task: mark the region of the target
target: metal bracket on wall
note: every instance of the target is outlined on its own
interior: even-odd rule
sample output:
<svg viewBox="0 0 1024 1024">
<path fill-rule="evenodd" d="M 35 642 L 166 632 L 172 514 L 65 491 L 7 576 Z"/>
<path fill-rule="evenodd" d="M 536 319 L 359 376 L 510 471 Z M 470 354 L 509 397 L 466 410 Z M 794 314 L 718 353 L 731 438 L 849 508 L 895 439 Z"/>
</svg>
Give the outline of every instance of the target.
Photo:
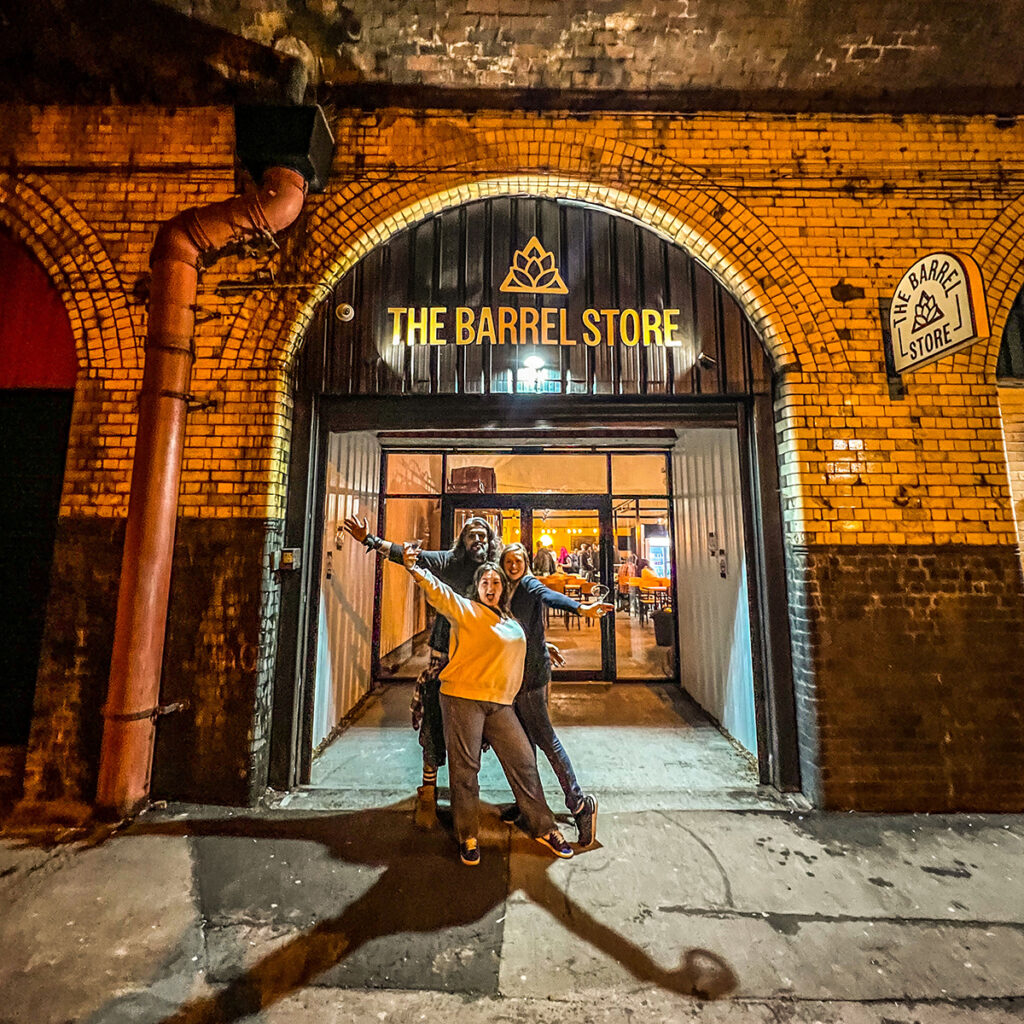
<svg viewBox="0 0 1024 1024">
<path fill-rule="evenodd" d="M 887 297 L 880 297 L 878 301 L 881 331 L 883 340 L 884 360 L 887 378 L 888 391 L 890 400 L 903 400 L 907 395 L 907 390 L 902 378 L 896 370 L 889 327 L 889 318 L 891 306 L 891 299 Z"/>
<path fill-rule="evenodd" d="M 210 409 L 216 408 L 218 404 L 218 399 L 210 397 L 201 398 L 193 393 L 188 393 L 183 396 L 187 404 L 188 412 L 203 411 Z"/>
</svg>

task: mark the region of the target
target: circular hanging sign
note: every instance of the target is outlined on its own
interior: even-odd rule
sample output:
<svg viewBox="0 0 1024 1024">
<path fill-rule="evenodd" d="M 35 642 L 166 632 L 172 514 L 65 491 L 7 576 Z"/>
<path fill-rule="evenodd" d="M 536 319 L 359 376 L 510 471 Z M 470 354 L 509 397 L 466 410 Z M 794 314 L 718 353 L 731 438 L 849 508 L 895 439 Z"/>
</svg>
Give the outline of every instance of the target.
<svg viewBox="0 0 1024 1024">
<path fill-rule="evenodd" d="M 988 335 L 989 327 L 980 271 L 972 257 L 948 252 L 935 252 L 919 258 L 903 276 L 896 288 L 891 302 L 889 324 L 896 373 L 907 373 L 953 353 Z"/>
</svg>

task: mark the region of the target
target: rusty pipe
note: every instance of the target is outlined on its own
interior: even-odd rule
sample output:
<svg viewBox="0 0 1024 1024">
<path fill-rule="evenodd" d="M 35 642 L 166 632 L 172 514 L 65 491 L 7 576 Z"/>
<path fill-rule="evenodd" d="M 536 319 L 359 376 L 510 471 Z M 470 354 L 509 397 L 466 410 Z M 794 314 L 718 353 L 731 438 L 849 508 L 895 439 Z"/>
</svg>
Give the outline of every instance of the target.
<svg viewBox="0 0 1024 1024">
<path fill-rule="evenodd" d="M 96 800 L 97 808 L 120 818 L 135 814 L 148 801 L 153 754 L 186 417 L 194 355 L 194 312 L 200 266 L 213 260 L 229 244 L 271 236 L 293 223 L 302 209 L 307 186 L 301 173 L 275 166 L 265 171 L 260 191 L 180 213 L 160 227 L 151 255 L 152 283 L 139 413 L 107 699 L 103 711 L 104 723 Z"/>
</svg>

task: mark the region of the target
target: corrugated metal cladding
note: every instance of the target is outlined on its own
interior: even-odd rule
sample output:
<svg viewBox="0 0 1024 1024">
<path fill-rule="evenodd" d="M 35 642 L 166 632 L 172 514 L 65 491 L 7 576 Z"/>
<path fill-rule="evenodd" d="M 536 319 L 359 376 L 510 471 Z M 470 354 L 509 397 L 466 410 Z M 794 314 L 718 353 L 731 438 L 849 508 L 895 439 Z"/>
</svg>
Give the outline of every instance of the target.
<svg viewBox="0 0 1024 1024">
<path fill-rule="evenodd" d="M 339 532 L 346 516 L 366 517 L 373 524 L 377 519 L 379 497 L 381 447 L 372 433 L 355 432 L 330 435 L 326 457 L 326 484 L 314 715 L 313 746 L 322 741 L 370 689 L 375 568 L 375 560 L 367 557 L 364 548 Z"/>
<path fill-rule="evenodd" d="M 369 254 L 344 277 L 312 321 L 298 368 L 301 385 L 316 393 L 340 395 L 520 393 L 539 389 L 548 394 L 619 395 L 742 396 L 770 391 L 771 368 L 758 337 L 735 300 L 711 273 L 682 249 L 629 219 L 578 203 L 531 197 L 502 197 L 476 201 L 441 212 L 401 232 Z M 564 310 L 567 324 L 578 325 L 585 309 L 679 309 L 676 335 L 682 346 L 585 345 L 576 332 L 577 345 L 394 345 L 389 307 L 551 307 Z M 554 257 L 568 294 L 512 294 L 499 290 L 516 255 L 534 236 Z M 530 356 L 542 355 L 547 367 L 543 387 L 535 387 L 523 361 Z"/>
<path fill-rule="evenodd" d="M 731 429 L 705 428 L 682 430 L 672 455 L 674 516 L 676 545 L 675 569 L 681 684 L 736 740 L 756 756 L 757 743 L 742 502 L 742 490 L 737 433 Z"/>
</svg>

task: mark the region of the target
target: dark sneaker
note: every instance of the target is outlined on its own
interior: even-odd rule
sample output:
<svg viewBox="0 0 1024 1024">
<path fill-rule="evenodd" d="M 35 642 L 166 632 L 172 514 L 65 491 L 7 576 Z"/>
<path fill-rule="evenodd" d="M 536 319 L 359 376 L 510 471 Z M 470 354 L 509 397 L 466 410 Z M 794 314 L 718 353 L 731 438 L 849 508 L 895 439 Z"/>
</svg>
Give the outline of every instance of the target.
<svg viewBox="0 0 1024 1024">
<path fill-rule="evenodd" d="M 480 862 L 480 852 L 478 846 L 478 842 L 476 838 L 470 838 L 460 844 L 460 858 L 463 864 L 470 866 L 477 866 Z"/>
<path fill-rule="evenodd" d="M 578 832 L 578 841 L 580 846 L 585 848 L 590 846 L 594 843 L 596 836 L 596 822 L 598 806 L 597 799 L 587 794 L 584 799 L 584 803 L 582 807 L 574 816 Z"/>
<path fill-rule="evenodd" d="M 535 837 L 536 841 L 544 845 L 559 858 L 566 859 L 571 858 L 574 852 L 562 835 L 558 829 L 553 829 L 546 834 Z"/>
<path fill-rule="evenodd" d="M 519 818 L 520 810 L 517 804 L 514 803 L 501 810 L 500 814 L 500 818 L 503 822 L 510 823 L 514 822 Z"/>
</svg>

